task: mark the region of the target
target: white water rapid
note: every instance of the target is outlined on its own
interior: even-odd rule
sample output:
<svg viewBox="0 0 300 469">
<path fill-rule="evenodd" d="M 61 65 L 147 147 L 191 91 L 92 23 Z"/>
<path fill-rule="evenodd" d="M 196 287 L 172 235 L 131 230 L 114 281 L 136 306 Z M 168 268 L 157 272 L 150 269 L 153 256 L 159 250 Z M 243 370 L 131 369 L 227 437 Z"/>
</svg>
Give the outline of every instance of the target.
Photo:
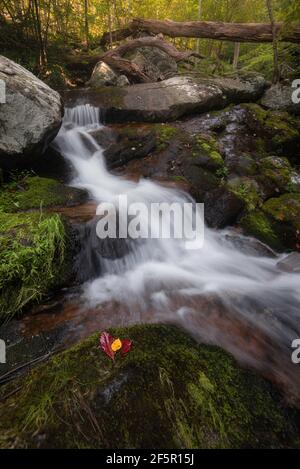
<svg viewBox="0 0 300 469">
<path fill-rule="evenodd" d="M 281 272 L 276 265 L 281 257 L 262 257 L 246 254 L 229 241 L 225 231 L 216 231 L 206 228 L 204 246 L 198 250 L 187 250 L 182 240 L 144 240 L 133 245 L 125 257 L 115 260 L 103 259 L 103 270 L 101 276 L 83 285 L 83 298 L 89 306 L 97 307 L 112 301 L 120 304 L 139 321 L 143 321 L 144 317 L 154 314 L 156 320 L 180 322 L 201 339 L 221 345 L 233 352 L 238 351 L 239 357 L 251 362 L 251 342 L 254 336 L 257 341 L 253 361 L 257 360 L 257 348 L 262 342 L 261 336 L 284 348 L 286 363 L 290 364 L 291 340 L 300 337 L 300 274 Z M 101 128 L 99 111 L 88 104 L 66 110 L 63 125 L 54 143 L 59 152 L 71 163 L 76 174 L 70 185 L 87 189 L 94 201 L 117 203 L 117 197 L 121 194 L 127 194 L 129 202 L 142 202 L 148 205 L 153 202 L 185 202 L 191 200 L 188 195 L 144 179 L 136 183 L 110 173 L 106 167 L 103 151 L 90 133 Z M 249 332 L 249 337 L 244 340 L 245 350 L 234 334 L 244 329 Z M 265 356 L 273 352 L 262 352 L 264 365 L 273 358 Z"/>
</svg>

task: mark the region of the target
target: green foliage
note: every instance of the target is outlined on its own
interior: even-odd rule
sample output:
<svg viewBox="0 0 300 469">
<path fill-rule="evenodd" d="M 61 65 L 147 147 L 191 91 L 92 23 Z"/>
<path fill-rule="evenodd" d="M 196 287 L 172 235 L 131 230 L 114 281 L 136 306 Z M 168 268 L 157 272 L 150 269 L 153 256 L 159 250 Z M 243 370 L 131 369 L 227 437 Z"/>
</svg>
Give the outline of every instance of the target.
<svg viewBox="0 0 300 469">
<path fill-rule="evenodd" d="M 0 306 L 0 321 L 7 320 L 21 311 L 29 302 L 40 300 L 47 290 L 60 282 L 64 271 L 64 263 L 66 259 L 66 229 L 64 223 L 59 215 L 44 215 L 37 212 L 16 214 L 0 213 L 0 291 L 1 295 Z"/>
</svg>

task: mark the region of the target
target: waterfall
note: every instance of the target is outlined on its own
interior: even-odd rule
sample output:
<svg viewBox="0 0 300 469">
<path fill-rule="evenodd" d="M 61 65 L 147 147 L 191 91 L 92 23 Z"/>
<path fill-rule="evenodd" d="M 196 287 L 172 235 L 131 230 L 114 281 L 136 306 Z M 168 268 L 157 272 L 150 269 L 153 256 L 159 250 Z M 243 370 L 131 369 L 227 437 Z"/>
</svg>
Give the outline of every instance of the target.
<svg viewBox="0 0 300 469">
<path fill-rule="evenodd" d="M 232 333 L 226 329 L 230 317 L 234 317 L 238 324 L 246 324 L 250 334 L 261 335 L 285 348 L 286 360 L 290 361 L 290 347 L 293 339 L 300 337 L 300 274 L 281 272 L 276 265 L 282 256 L 272 257 L 262 257 L 250 255 L 239 249 L 228 238 L 228 231 L 215 231 L 206 227 L 204 245 L 200 250 L 187 250 L 182 239 L 147 239 L 133 243 L 125 256 L 114 260 L 102 259 L 102 274 L 83 285 L 83 298 L 89 306 L 97 306 L 112 301 L 122 304 L 130 314 L 143 321 L 144 315 L 155 314 L 156 319 L 181 323 L 195 335 L 208 342 L 216 342 L 233 352 L 238 346 Z M 108 202 L 116 205 L 119 194 L 127 195 L 129 202 L 141 202 L 147 205 L 156 202 L 177 202 L 183 204 L 191 199 L 189 195 L 174 189 L 166 188 L 154 182 L 142 179 L 136 183 L 112 174 L 107 170 L 103 150 L 90 133 L 102 128 L 98 110 L 88 105 L 82 105 L 70 110 L 66 109 L 63 125 L 54 143 L 57 149 L 72 165 L 76 174 L 71 184 L 89 191 L 91 197 L 99 203 Z M 245 353 L 245 359 L 250 362 L 249 352 Z M 219 323 L 218 328 L 212 321 L 212 317 Z M 240 347 L 239 354 L 244 354 Z"/>
</svg>

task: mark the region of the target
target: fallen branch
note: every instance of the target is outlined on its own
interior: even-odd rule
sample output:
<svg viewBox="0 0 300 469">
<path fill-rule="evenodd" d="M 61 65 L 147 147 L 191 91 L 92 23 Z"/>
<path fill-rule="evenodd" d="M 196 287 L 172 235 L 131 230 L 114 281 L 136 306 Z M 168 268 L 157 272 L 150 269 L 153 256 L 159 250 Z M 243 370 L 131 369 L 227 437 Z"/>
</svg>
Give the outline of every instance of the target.
<svg viewBox="0 0 300 469">
<path fill-rule="evenodd" d="M 156 47 L 165 52 L 177 62 L 184 61 L 188 61 L 192 56 L 200 58 L 204 56 L 193 51 L 183 52 L 178 51 L 175 46 L 166 42 L 161 37 L 151 37 L 147 36 L 124 42 L 122 45 L 106 52 L 100 56 L 94 57 L 91 59 L 95 64 L 102 61 L 113 68 L 116 71 L 127 76 L 130 81 L 137 83 L 146 83 L 152 81 L 143 70 L 141 70 L 139 66 L 124 57 L 127 53 L 142 47 Z"/>
</svg>

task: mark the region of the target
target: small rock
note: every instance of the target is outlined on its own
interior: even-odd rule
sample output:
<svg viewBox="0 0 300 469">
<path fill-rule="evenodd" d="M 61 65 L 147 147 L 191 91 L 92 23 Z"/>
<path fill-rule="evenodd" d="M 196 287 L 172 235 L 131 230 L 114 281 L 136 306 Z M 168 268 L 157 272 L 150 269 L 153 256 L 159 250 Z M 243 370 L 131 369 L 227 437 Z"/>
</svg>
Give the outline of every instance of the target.
<svg viewBox="0 0 300 469">
<path fill-rule="evenodd" d="M 285 272 L 296 273 L 300 273 L 300 253 L 294 252 L 293 252 L 283 259 L 276 264 L 279 269 Z"/>
</svg>

